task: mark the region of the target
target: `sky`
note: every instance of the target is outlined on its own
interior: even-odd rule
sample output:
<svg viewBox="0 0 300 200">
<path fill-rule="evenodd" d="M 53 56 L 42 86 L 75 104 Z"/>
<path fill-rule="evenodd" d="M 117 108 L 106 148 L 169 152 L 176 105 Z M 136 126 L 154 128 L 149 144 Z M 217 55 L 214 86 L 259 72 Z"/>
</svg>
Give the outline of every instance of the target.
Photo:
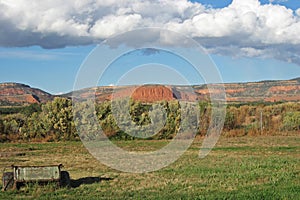
<svg viewBox="0 0 300 200">
<path fill-rule="evenodd" d="M 238 82 L 283 79 L 289 79 L 300 77 L 300 1 L 296 0 L 196 0 L 189 1 L 185 0 L 146 0 L 142 1 L 134 0 L 89 0 L 85 1 L 75 0 L 30 1 L 22 0 L 17 1 L 5 0 L 0 0 L 0 82 L 13 82 L 24 83 L 44 90 L 53 94 L 59 94 L 72 91 L 78 72 L 93 50 L 104 41 L 119 34 L 141 28 L 156 27 L 174 31 L 194 40 L 204 48 L 219 71 L 224 82 Z M 111 65 L 110 73 L 98 84 L 103 85 L 110 85 L 118 83 L 115 74 L 126 74 L 126 69 L 144 64 L 145 73 L 150 73 L 151 66 L 146 64 L 154 61 L 159 64 L 169 65 L 190 78 L 193 84 L 202 83 L 203 79 L 193 78 L 193 72 L 186 62 L 176 58 L 167 52 L 161 51 L 151 54 L 136 52 L 124 55 Z M 130 44 L 134 46 L 144 37 L 152 37 L 148 31 L 128 39 Z M 128 75 L 126 78 L 138 83 L 143 82 L 138 74 L 144 72 L 137 70 L 135 74 Z M 177 46 L 176 40 L 170 40 L 168 45 Z M 163 78 L 163 72 L 156 78 Z M 153 67 L 154 72 L 158 69 Z"/>
</svg>

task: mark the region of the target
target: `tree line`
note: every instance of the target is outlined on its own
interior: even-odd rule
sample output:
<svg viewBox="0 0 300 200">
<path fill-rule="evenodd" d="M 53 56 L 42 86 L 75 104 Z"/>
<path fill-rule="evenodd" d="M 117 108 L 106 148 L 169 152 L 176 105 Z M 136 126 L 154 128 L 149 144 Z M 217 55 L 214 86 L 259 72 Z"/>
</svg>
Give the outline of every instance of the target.
<svg viewBox="0 0 300 200">
<path fill-rule="evenodd" d="M 73 117 L 72 102 L 70 99 L 57 97 L 53 101 L 43 104 L 32 104 L 28 106 L 20 107 L 4 107 L 0 108 L 0 142 L 13 141 L 51 141 L 80 140 L 75 125 L 83 124 L 87 124 L 84 137 L 94 137 L 95 127 L 90 122 L 88 116 L 82 115 L 77 122 Z M 223 134 L 227 136 L 260 135 L 270 135 L 292 133 L 299 133 L 300 127 L 300 102 L 290 102 L 288 103 L 282 103 L 272 104 L 258 103 L 255 105 L 246 104 L 242 105 L 236 104 L 227 105 Z M 125 140 L 137 139 L 131 134 L 127 134 L 118 124 L 115 115 L 117 114 L 121 122 L 125 126 L 131 127 L 130 132 L 137 132 L 136 126 L 146 126 L 152 123 L 158 123 L 163 120 L 157 117 L 160 115 L 156 109 L 152 109 L 152 105 L 131 100 L 128 102 L 121 100 L 117 102 L 120 107 L 128 107 L 130 120 L 126 119 L 123 113 L 113 113 L 112 104 L 109 100 L 95 105 L 95 114 L 97 118 L 97 122 L 103 131 L 109 138 L 116 139 L 127 139 Z M 169 139 L 173 138 L 185 122 L 185 118 L 181 110 L 182 105 L 177 101 L 163 101 L 153 106 L 158 106 L 164 111 L 165 119 L 161 129 L 147 139 Z M 197 103 L 198 115 L 198 120 L 189 121 L 187 126 L 191 126 L 191 130 L 196 129 L 198 135 L 205 135 L 210 122 L 212 108 L 210 103 L 202 101 Z M 194 107 L 187 105 L 185 108 L 188 115 L 195 114 Z M 82 112 L 87 108 L 87 102 L 81 102 Z M 148 129 L 145 129 L 145 134 L 147 134 Z M 78 111 L 77 115 L 83 114 Z M 133 123 L 135 126 L 128 126 Z"/>
</svg>

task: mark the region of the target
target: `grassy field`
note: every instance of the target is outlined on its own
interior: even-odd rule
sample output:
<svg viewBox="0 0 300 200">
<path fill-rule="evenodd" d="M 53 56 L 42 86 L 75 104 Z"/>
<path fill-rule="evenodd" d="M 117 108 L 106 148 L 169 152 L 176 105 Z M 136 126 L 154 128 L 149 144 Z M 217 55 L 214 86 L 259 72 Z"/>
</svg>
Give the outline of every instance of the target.
<svg viewBox="0 0 300 200">
<path fill-rule="evenodd" d="M 169 166 L 158 171 L 144 174 L 133 174 L 120 172 L 109 168 L 103 165 L 91 156 L 83 146 L 81 142 L 73 142 L 21 144 L 5 143 L 0 145 L 0 152 L 24 152 L 23 156 L 0 157 L 0 169 L 12 165 L 42 165 L 62 163 L 71 176 L 71 188 L 56 188 L 54 184 L 39 186 L 35 184 L 30 184 L 23 187 L 18 191 L 12 191 L 0 192 L 0 199 L 300 199 L 300 136 L 262 136 L 256 137 L 221 138 L 210 154 L 202 160 L 198 158 L 199 149 L 203 138 L 197 138 L 192 145 L 181 158 Z M 165 145 L 169 141 L 117 141 L 118 145 L 126 149 L 145 150 L 155 149 Z"/>
</svg>

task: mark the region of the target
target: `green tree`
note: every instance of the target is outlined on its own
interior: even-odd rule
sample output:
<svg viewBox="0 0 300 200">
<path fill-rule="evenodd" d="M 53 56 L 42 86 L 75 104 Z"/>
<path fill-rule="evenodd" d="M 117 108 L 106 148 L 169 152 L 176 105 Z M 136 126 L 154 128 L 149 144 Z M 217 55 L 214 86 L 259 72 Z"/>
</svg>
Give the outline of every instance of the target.
<svg viewBox="0 0 300 200">
<path fill-rule="evenodd" d="M 5 142 L 7 140 L 7 136 L 4 132 L 4 124 L 2 119 L 0 119 L 0 142 Z"/>
<path fill-rule="evenodd" d="M 47 122 L 50 126 L 50 131 L 53 131 L 56 135 L 56 137 L 60 139 L 65 140 L 75 139 L 76 137 L 75 125 L 73 121 L 72 104 L 71 100 L 65 98 L 61 98 L 57 97 L 53 101 L 49 102 L 42 107 L 42 114 L 46 116 L 47 120 L 46 119 Z"/>
<path fill-rule="evenodd" d="M 33 104 L 28 105 L 30 106 L 26 106 L 21 109 L 21 113 L 22 113 L 26 116 L 31 116 L 33 113 L 38 112 L 38 113 L 42 111 L 41 107 L 42 106 L 36 103 Z"/>
<path fill-rule="evenodd" d="M 285 116 L 284 117 L 283 122 L 283 126 L 284 130 L 291 131 L 299 131 L 300 129 L 300 111 L 296 111 L 294 112 L 287 112 Z"/>
<path fill-rule="evenodd" d="M 231 130 L 237 127 L 236 120 L 236 112 L 233 111 L 235 110 L 227 110 L 226 115 L 225 121 L 224 124 L 224 128 L 228 130 Z"/>
<path fill-rule="evenodd" d="M 28 117 L 26 123 L 22 129 L 22 134 L 24 139 L 31 139 L 36 138 L 41 139 L 46 137 L 50 132 L 50 126 L 49 121 L 46 117 L 46 116 L 41 113 L 34 112 L 29 118 Z"/>
</svg>

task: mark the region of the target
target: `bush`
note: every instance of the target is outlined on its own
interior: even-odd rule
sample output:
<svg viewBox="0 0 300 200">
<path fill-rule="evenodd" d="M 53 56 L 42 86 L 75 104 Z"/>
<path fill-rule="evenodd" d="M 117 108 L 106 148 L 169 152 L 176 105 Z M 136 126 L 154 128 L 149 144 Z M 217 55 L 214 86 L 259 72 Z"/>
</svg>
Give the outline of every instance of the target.
<svg viewBox="0 0 300 200">
<path fill-rule="evenodd" d="M 294 111 L 296 112 L 290 112 L 286 113 L 285 117 L 284 115 L 283 124 L 283 129 L 289 131 L 296 131 L 300 130 L 300 112 L 298 111 Z"/>
</svg>

